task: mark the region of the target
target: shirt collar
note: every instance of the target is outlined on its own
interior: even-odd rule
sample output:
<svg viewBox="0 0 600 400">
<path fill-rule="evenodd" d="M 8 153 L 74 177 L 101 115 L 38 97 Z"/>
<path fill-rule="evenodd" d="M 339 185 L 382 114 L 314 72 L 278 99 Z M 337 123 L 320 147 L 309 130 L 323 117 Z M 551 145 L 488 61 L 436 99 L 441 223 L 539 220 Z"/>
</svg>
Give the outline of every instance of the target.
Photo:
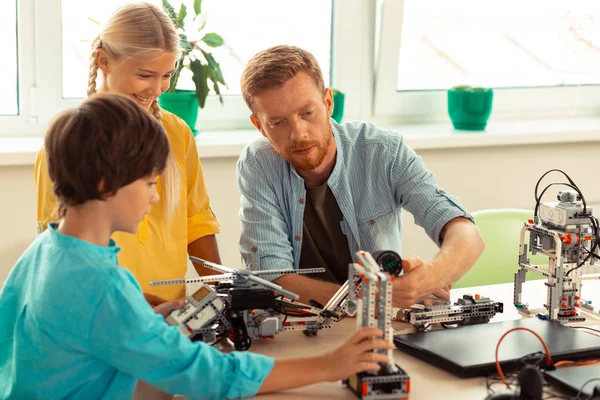
<svg viewBox="0 0 600 400">
<path fill-rule="evenodd" d="M 58 223 L 50 223 L 47 230 L 50 240 L 59 247 L 64 248 L 78 248 L 88 252 L 92 252 L 100 256 L 110 258 L 115 257 L 120 250 L 115 241 L 111 237 L 108 246 L 100 246 L 78 238 L 71 236 L 65 235 L 57 231 Z"/>
<path fill-rule="evenodd" d="M 335 142 L 336 142 L 336 162 L 333 170 L 329 177 L 327 182 L 330 186 L 336 183 L 341 173 L 344 168 L 344 149 L 341 142 L 340 132 L 341 128 L 335 121 L 331 119 L 330 121 Z"/>
</svg>

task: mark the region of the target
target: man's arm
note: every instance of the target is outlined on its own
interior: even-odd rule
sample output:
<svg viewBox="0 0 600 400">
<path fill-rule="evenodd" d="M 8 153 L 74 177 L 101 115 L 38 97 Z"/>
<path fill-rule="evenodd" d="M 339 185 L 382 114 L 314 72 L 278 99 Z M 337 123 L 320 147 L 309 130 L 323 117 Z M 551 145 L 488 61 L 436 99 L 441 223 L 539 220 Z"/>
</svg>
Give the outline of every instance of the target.
<svg viewBox="0 0 600 400">
<path fill-rule="evenodd" d="M 439 252 L 431 262 L 426 262 L 416 256 L 403 260 L 404 274 L 394 281 L 393 288 L 393 302 L 396 307 L 409 307 L 419 301 L 434 294 L 457 280 L 473 266 L 484 249 L 484 243 L 475 225 L 467 218 L 459 217 L 451 220 L 443 227 L 440 237 L 442 244 Z"/>
<path fill-rule="evenodd" d="M 442 245 L 439 252 L 432 262 L 435 268 L 440 270 L 441 280 L 442 286 L 446 286 L 451 284 L 459 279 L 472 268 L 484 249 L 485 245 L 477 227 L 468 218 L 458 217 L 448 222 L 444 227 L 440 235 Z"/>
<path fill-rule="evenodd" d="M 299 301 L 308 305 L 309 300 L 315 300 L 324 306 L 339 289 L 340 285 L 332 283 L 309 278 L 309 277 L 301 275 L 284 275 L 274 280 L 274 282 L 295 293 L 300 296 Z"/>
<path fill-rule="evenodd" d="M 221 264 L 220 256 L 215 235 L 206 235 L 191 242 L 188 246 L 188 254 L 217 264 Z M 213 275 L 220 273 L 196 263 L 193 263 L 194 267 L 200 276 Z"/>
</svg>

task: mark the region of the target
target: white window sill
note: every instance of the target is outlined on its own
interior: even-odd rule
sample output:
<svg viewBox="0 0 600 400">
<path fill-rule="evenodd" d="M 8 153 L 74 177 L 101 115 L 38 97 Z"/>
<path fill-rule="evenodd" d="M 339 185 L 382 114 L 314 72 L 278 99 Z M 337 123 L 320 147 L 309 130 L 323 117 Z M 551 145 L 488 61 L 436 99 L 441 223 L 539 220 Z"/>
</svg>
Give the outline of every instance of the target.
<svg viewBox="0 0 600 400">
<path fill-rule="evenodd" d="M 423 150 L 480 147 L 512 146 L 560 143 L 593 142 L 600 141 L 600 118 L 583 118 L 579 119 L 543 120 L 519 121 L 492 121 L 485 132 L 455 131 L 450 123 L 423 125 L 407 125 L 384 127 L 387 129 L 399 132 L 405 136 L 407 144 L 417 151 Z M 257 130 L 235 130 L 233 131 L 206 131 L 199 134 L 196 139 L 200 158 L 237 158 L 247 144 L 261 135 Z M 0 136 L 0 166 L 34 165 L 36 154 L 43 142 L 42 136 Z"/>
</svg>

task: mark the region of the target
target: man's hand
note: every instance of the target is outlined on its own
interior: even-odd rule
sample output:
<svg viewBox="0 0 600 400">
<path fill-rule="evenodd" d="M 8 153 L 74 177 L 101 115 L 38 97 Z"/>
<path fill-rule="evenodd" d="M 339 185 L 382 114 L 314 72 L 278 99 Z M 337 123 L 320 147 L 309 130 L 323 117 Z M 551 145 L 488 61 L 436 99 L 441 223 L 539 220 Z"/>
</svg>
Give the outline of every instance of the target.
<svg viewBox="0 0 600 400">
<path fill-rule="evenodd" d="M 402 261 L 404 274 L 395 279 L 393 283 L 393 307 L 408 308 L 414 304 L 428 297 L 432 296 L 444 299 L 450 299 L 449 291 L 440 288 L 439 279 L 434 268 L 428 263 L 417 257 L 411 257 Z"/>
<path fill-rule="evenodd" d="M 450 299 L 450 293 L 451 285 L 449 285 L 436 290 L 435 290 L 423 300 L 424 306 L 429 306 L 441 304 L 447 303 L 443 301 L 436 301 L 435 299 L 447 300 L 448 302 Z"/>
</svg>

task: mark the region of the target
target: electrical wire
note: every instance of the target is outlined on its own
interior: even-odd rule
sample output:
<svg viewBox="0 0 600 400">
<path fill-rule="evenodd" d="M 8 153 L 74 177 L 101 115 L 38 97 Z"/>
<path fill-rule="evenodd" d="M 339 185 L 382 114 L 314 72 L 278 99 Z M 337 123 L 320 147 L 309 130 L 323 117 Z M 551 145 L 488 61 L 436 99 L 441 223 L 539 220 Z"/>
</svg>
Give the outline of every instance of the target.
<svg viewBox="0 0 600 400">
<path fill-rule="evenodd" d="M 600 330 L 584 326 L 573 326 L 570 328 L 579 329 L 584 329 L 595 332 L 600 334 Z"/>
<path fill-rule="evenodd" d="M 583 206 L 583 214 L 586 215 L 587 213 L 587 205 L 582 193 L 578 187 L 574 185 L 565 183 L 563 182 L 554 182 L 546 186 L 537 199 L 536 197 L 536 206 L 534 210 L 534 218 L 537 218 L 537 214 L 541 200 L 541 199 L 547 190 L 551 187 L 557 185 L 563 185 L 571 188 L 577 191 L 580 196 L 582 200 Z"/>
<path fill-rule="evenodd" d="M 534 197 L 536 201 L 536 207 L 534 211 L 534 217 L 537 217 L 537 209 L 543 193 L 539 197 L 538 194 L 539 185 L 543 178 L 552 172 L 559 172 L 563 174 L 568 180 L 570 185 L 566 185 L 573 187 L 578 193 L 581 197 L 583 202 L 584 207 L 583 211 L 586 215 L 587 211 L 586 203 L 583 196 L 581 192 L 575 183 L 570 177 L 569 175 L 562 170 L 558 169 L 550 169 L 542 175 L 539 179 L 536 184 L 534 193 Z M 559 183 L 554 183 L 557 184 Z"/>
<path fill-rule="evenodd" d="M 527 365 L 539 368 L 545 359 L 545 354 L 540 351 L 539 352 L 528 354 L 524 356 L 518 361 L 518 365 L 515 370 L 506 374 L 506 379 L 512 387 L 518 387 L 520 370 L 523 366 Z M 544 380 L 542 390 L 543 400 L 557 399 L 558 400 L 568 400 L 572 397 L 554 393 L 551 386 L 546 382 Z M 494 393 L 492 386 L 499 384 L 505 385 L 497 373 L 486 377 L 486 386 L 488 395 Z"/>
<path fill-rule="evenodd" d="M 576 366 L 591 365 L 595 364 L 600 363 L 600 360 L 596 359 L 594 360 L 582 361 L 576 362 L 578 361 L 565 360 L 554 363 L 555 367 L 568 366 Z"/>
<path fill-rule="evenodd" d="M 534 209 L 534 219 L 537 224 L 538 212 L 541 200 L 546 191 L 551 187 L 555 185 L 563 185 L 571 188 L 575 190 L 581 198 L 583 205 L 583 209 L 582 216 L 590 219 L 593 229 L 595 237 L 590 250 L 587 250 L 582 243 L 581 247 L 589 254 L 582 261 L 577 263 L 577 265 L 566 272 L 566 277 L 575 270 L 580 268 L 585 265 L 590 258 L 595 258 L 600 260 L 600 256 L 596 255 L 596 251 L 600 245 L 600 224 L 597 218 L 587 213 L 587 204 L 583 193 L 567 173 L 559 169 L 550 169 L 540 177 L 536 184 L 534 192 L 534 197 L 536 201 L 536 205 Z M 544 177 L 552 172 L 560 172 L 565 176 L 569 183 L 561 182 L 554 182 L 546 186 L 540 194 L 538 195 L 539 186 Z"/>
<path fill-rule="evenodd" d="M 545 351 L 545 355 L 547 366 L 550 367 L 553 365 L 548 348 L 544 340 L 534 331 L 528 328 L 521 327 L 517 327 L 509 330 L 502 335 L 497 344 L 495 354 L 495 359 L 496 367 L 498 375 L 507 388 L 511 389 L 510 385 L 507 381 L 505 376 L 502 370 L 498 357 L 499 349 L 500 345 L 503 340 L 508 334 L 512 332 L 521 330 L 526 331 L 531 333 L 539 339 L 543 346 Z"/>
<path fill-rule="evenodd" d="M 600 378 L 592 378 L 584 383 L 579 390 L 576 397 L 575 396 L 575 400 L 579 400 L 584 388 L 590 383 L 596 381 L 600 381 Z M 583 399 L 589 399 L 593 396 L 591 395 Z"/>
</svg>

